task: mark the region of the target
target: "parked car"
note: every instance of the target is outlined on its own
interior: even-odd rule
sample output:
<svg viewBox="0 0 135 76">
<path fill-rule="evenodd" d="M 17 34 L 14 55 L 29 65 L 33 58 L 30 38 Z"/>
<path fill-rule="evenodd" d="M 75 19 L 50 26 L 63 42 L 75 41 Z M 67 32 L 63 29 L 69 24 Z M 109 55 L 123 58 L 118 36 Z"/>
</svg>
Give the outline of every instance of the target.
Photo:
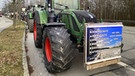
<svg viewBox="0 0 135 76">
<path fill-rule="evenodd" d="M 0 10 L 0 17 L 2 17 L 2 12 Z"/>
</svg>

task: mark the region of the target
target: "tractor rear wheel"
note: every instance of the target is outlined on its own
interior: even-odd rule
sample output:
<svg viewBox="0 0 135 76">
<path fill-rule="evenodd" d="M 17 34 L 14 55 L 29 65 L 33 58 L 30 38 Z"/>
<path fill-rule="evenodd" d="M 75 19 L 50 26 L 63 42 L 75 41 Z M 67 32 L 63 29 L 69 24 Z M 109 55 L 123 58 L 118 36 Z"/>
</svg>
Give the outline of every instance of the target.
<svg viewBox="0 0 135 76">
<path fill-rule="evenodd" d="M 34 33 L 34 42 L 36 47 L 38 48 L 42 48 L 42 29 L 40 25 L 36 23 L 38 22 L 34 21 L 34 28 L 33 26 L 34 30 L 32 31 L 34 31 L 33 35 Z"/>
<path fill-rule="evenodd" d="M 33 32 L 33 23 L 34 23 L 33 19 L 28 19 L 28 27 L 30 32 Z"/>
<path fill-rule="evenodd" d="M 71 48 L 72 42 L 70 39 L 70 34 L 68 34 L 67 30 L 63 27 L 49 27 L 51 28 L 47 28 L 44 30 L 43 37 L 43 51 L 45 59 L 45 65 L 49 73 L 54 73 L 63 71 L 68 69 L 71 67 L 71 63 L 73 58 L 72 52 L 73 54 L 73 49 Z"/>
</svg>

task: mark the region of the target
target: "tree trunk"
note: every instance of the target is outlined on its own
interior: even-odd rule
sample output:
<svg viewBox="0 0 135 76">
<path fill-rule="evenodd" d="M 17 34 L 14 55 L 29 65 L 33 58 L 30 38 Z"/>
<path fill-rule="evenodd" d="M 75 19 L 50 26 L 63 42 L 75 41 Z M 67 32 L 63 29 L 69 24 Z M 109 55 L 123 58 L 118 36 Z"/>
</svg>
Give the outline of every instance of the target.
<svg viewBox="0 0 135 76">
<path fill-rule="evenodd" d="M 15 14 L 16 6 L 16 2 L 17 1 L 13 0 L 13 8 L 14 6 L 13 13 L 13 24 L 15 30 L 16 21 Z"/>
</svg>

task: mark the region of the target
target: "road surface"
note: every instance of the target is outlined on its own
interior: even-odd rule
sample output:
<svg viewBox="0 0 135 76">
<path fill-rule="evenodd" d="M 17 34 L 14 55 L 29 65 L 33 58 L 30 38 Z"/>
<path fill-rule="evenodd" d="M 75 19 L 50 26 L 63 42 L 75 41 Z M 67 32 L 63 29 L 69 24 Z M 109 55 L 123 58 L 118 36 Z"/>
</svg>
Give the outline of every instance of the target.
<svg viewBox="0 0 135 76">
<path fill-rule="evenodd" d="M 0 16 L 0 32 L 7 28 L 13 24 L 13 21 L 4 17 L 3 15 L 1 18 Z"/>
<path fill-rule="evenodd" d="M 119 64 L 112 65 L 107 67 L 99 68 L 100 69 L 91 70 L 87 71 L 83 66 L 83 61 L 82 54 L 81 54 L 76 51 L 77 53 L 74 60 L 73 59 L 73 64 L 71 68 L 69 70 L 59 73 L 53 74 L 49 74 L 46 69 L 44 65 L 44 61 L 43 56 L 42 49 L 35 48 L 33 38 L 33 33 L 28 33 L 27 35 L 27 39 L 26 43 L 28 50 L 27 54 L 29 58 L 29 63 L 32 68 L 31 67 L 32 71 L 31 76 L 134 76 L 135 74 L 135 68 L 134 70 L 135 66 L 135 27 L 126 27 L 125 25 L 123 32 L 123 41 L 124 45 L 123 50 L 121 61 Z"/>
</svg>

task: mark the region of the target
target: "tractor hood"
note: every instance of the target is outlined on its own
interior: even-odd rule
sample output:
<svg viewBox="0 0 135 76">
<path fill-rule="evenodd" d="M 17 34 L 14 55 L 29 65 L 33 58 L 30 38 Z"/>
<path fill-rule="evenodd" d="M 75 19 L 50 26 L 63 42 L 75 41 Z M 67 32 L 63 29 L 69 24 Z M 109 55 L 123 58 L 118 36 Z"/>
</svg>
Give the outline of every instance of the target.
<svg viewBox="0 0 135 76">
<path fill-rule="evenodd" d="M 85 19 L 86 23 L 92 22 L 96 23 L 97 21 L 97 20 L 94 14 L 87 12 L 83 10 L 78 10 L 80 11 L 76 10 L 78 11 L 73 11 L 73 12 L 76 16 L 79 22 L 82 23 L 83 23 L 83 19 Z"/>
</svg>

